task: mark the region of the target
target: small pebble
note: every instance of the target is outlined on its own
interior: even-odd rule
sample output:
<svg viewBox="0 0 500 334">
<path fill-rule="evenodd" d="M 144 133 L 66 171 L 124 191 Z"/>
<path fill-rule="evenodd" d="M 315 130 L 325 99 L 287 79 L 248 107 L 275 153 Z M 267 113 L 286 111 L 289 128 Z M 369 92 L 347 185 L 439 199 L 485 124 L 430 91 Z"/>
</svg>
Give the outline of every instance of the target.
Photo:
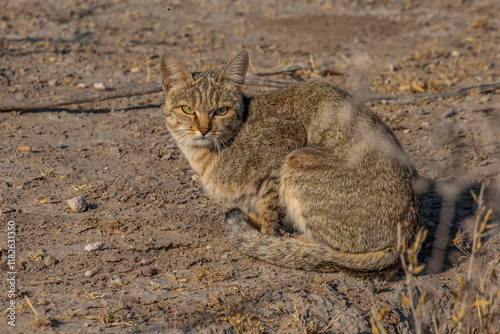
<svg viewBox="0 0 500 334">
<path fill-rule="evenodd" d="M 76 87 L 81 89 L 82 88 L 86 88 L 86 84 L 84 83 L 78 83 Z"/>
<path fill-rule="evenodd" d="M 168 160 L 172 158 L 172 153 L 168 152 L 170 153 L 165 153 L 167 154 L 163 155 L 161 159 L 164 160 Z"/>
<path fill-rule="evenodd" d="M 94 83 L 94 88 L 101 90 L 105 90 L 106 88 L 103 83 L 99 82 L 98 83 Z"/>
<path fill-rule="evenodd" d="M 46 266 L 54 266 L 56 263 L 56 261 L 52 256 L 48 255 L 50 256 L 46 256 L 43 261 Z"/>
<path fill-rule="evenodd" d="M 68 205 L 70 208 L 72 210 L 77 213 L 83 212 L 87 208 L 87 204 L 85 198 L 81 196 L 77 196 L 68 200 Z"/>
<path fill-rule="evenodd" d="M 452 110 L 447 113 L 444 117 L 447 118 L 449 118 L 457 114 L 459 110 L 458 108 L 453 108 Z"/>
<path fill-rule="evenodd" d="M 89 270 L 84 273 L 84 277 L 85 277 L 89 278 L 94 276 L 97 272 L 94 270 Z"/>
<path fill-rule="evenodd" d="M 103 248 L 103 244 L 100 242 L 93 242 L 95 243 L 90 243 L 85 246 L 84 249 L 85 252 L 89 252 L 102 249 Z"/>
<path fill-rule="evenodd" d="M 56 86 L 57 82 L 57 79 L 53 79 L 48 81 L 48 85 L 52 87 L 55 86 Z"/>
<path fill-rule="evenodd" d="M 18 150 L 23 151 L 32 151 L 32 147 L 28 145 L 22 145 L 24 146 L 20 146 L 19 145 Z"/>
<path fill-rule="evenodd" d="M 138 263 L 142 266 L 146 266 L 149 265 L 153 263 L 153 260 L 149 259 L 146 259 L 141 261 Z"/>
<path fill-rule="evenodd" d="M 135 67 L 130 70 L 132 73 L 136 73 L 140 71 L 140 68 L 139 67 Z"/>
<path fill-rule="evenodd" d="M 158 269 L 154 267 L 144 267 L 146 268 L 141 268 L 140 271 L 144 276 L 149 277 L 150 277 L 157 274 L 158 273 Z"/>
<path fill-rule="evenodd" d="M 405 134 L 409 134 L 411 131 L 411 129 L 404 129 L 403 132 Z"/>
<path fill-rule="evenodd" d="M 123 280 L 119 277 L 116 278 L 111 280 L 111 284 L 112 283 L 120 285 L 123 285 Z"/>
</svg>

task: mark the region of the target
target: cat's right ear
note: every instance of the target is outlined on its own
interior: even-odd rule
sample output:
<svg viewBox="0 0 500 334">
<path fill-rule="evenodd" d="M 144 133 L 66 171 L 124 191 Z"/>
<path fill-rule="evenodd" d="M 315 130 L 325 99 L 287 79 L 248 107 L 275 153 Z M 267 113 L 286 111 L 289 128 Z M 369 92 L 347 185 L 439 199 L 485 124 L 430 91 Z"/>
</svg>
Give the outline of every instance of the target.
<svg viewBox="0 0 500 334">
<path fill-rule="evenodd" d="M 249 63 L 249 58 L 247 50 L 242 50 L 228 62 L 225 66 L 221 71 L 217 80 L 219 81 L 226 80 L 235 83 L 240 91 L 243 89 L 245 78 Z"/>
<path fill-rule="evenodd" d="M 174 86 L 179 83 L 189 81 L 194 81 L 192 75 L 186 67 L 182 62 L 177 55 L 168 52 L 163 55 L 161 62 L 161 70 L 163 91 L 167 92 Z"/>
</svg>

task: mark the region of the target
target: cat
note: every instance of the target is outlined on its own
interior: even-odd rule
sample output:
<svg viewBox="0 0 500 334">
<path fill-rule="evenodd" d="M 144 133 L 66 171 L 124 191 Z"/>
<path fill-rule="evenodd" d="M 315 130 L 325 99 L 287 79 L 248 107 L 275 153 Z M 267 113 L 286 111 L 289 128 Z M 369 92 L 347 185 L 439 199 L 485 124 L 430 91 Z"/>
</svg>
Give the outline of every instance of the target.
<svg viewBox="0 0 500 334">
<path fill-rule="evenodd" d="M 312 80 L 292 84 L 271 93 L 249 97 L 242 92 L 249 61 L 248 53 L 242 50 L 219 71 L 191 73 L 176 54 L 166 52 L 161 59 L 162 83 L 165 97 L 164 112 L 167 127 L 178 146 L 206 188 L 213 196 L 235 208 L 227 212 L 225 221 L 230 243 L 246 255 L 283 267 L 324 272 L 342 271 L 359 276 L 382 276 L 399 269 L 400 262 L 397 250 L 399 223 L 402 242 L 411 243 L 422 224 L 422 209 L 420 196 L 416 188 L 417 172 L 394 135 L 382 121 L 366 107 L 356 103 L 348 93 L 329 84 Z M 278 234 L 286 222 L 298 233 L 297 237 Z"/>
</svg>

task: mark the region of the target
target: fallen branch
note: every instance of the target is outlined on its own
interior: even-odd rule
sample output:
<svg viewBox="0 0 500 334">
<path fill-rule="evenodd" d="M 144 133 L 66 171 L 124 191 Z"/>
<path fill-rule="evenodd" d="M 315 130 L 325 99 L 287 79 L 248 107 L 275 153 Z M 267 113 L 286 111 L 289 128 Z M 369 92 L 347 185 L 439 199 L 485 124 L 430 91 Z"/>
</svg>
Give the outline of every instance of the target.
<svg viewBox="0 0 500 334">
<path fill-rule="evenodd" d="M 250 86 L 256 86 L 272 88 L 277 88 L 286 86 L 292 83 L 297 82 L 296 80 L 290 80 L 286 79 L 274 78 L 262 77 L 256 74 L 248 73 L 247 74 L 245 80 L 245 85 Z"/>
<path fill-rule="evenodd" d="M 403 104 L 408 103 L 414 103 L 417 99 L 434 98 L 443 98 L 453 96 L 465 95 L 475 90 L 481 93 L 483 93 L 500 89 L 500 81 L 495 82 L 479 84 L 471 86 L 464 87 L 453 90 L 441 92 L 421 93 L 410 95 L 403 96 L 401 95 L 381 94 L 375 93 L 367 95 L 367 100 L 371 101 L 380 100 L 385 100 L 392 101 Z"/>
<path fill-rule="evenodd" d="M 58 95 L 28 98 L 21 100 L 13 100 L 15 99 L 5 100 L 0 102 L 0 111 L 39 109 L 68 105 L 102 101 L 111 99 L 159 93 L 162 89 L 160 81 L 141 84 L 134 84 L 114 89 L 100 90 L 89 90 L 81 92 L 70 93 L 63 95 Z M 246 85 L 251 86 L 258 86 L 272 88 L 277 88 L 285 86 L 297 81 L 274 78 L 264 78 L 254 74 L 248 73 L 246 80 Z"/>
<path fill-rule="evenodd" d="M 59 106 L 95 102 L 112 99 L 158 93 L 162 91 L 161 83 L 157 82 L 152 82 L 141 84 L 134 84 L 114 89 L 100 90 L 91 90 L 60 95 L 29 98 L 21 100 L 5 100 L 0 102 L 0 111 L 21 110 L 50 108 Z M 450 91 L 431 93 L 422 93 L 411 95 L 403 95 L 380 94 L 374 93 L 363 97 L 368 101 L 386 100 L 396 103 L 414 103 L 417 99 L 428 98 L 442 98 L 452 96 L 464 95 L 476 90 L 482 93 L 489 91 L 493 91 L 500 88 L 500 81 L 495 82 L 475 85 L 456 89 Z M 294 73 L 305 67 L 298 65 L 289 65 L 274 71 L 264 72 L 256 74 L 248 73 L 245 82 L 246 86 L 257 86 L 271 88 L 279 88 L 304 79 Z M 267 75 L 288 74 L 296 80 L 293 80 L 267 77 Z"/>
<path fill-rule="evenodd" d="M 39 109 L 55 107 L 65 105 L 79 104 L 83 103 L 100 101 L 117 98 L 151 94 L 159 92 L 162 90 L 161 84 L 158 82 L 151 82 L 149 83 L 131 85 L 112 90 L 89 90 L 81 92 L 70 93 L 63 95 L 58 95 L 38 97 L 29 98 L 21 100 L 7 100 L 0 102 L 0 111 L 17 110 Z"/>
<path fill-rule="evenodd" d="M 264 72 L 259 72 L 254 75 L 261 76 L 265 76 L 283 74 L 293 74 L 297 71 L 302 70 L 311 70 L 312 68 L 309 64 L 305 63 L 301 63 L 297 64 L 292 64 L 280 67 L 276 69 Z"/>
</svg>

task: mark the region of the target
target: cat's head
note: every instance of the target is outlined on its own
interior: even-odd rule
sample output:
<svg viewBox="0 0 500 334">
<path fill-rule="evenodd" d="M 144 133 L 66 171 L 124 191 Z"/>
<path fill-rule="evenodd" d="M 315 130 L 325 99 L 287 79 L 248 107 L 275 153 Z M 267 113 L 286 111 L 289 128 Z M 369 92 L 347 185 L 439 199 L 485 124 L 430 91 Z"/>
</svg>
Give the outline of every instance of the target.
<svg viewBox="0 0 500 334">
<path fill-rule="evenodd" d="M 248 65 L 248 55 L 247 51 L 241 51 L 225 65 L 221 71 L 215 72 L 191 73 L 176 55 L 167 52 L 162 58 L 161 65 L 162 84 L 165 95 L 165 103 L 164 110 L 167 126 L 182 150 L 196 147 L 203 147 L 213 149 L 219 149 L 227 142 L 231 140 L 242 124 L 244 111 L 242 90 Z"/>
</svg>

